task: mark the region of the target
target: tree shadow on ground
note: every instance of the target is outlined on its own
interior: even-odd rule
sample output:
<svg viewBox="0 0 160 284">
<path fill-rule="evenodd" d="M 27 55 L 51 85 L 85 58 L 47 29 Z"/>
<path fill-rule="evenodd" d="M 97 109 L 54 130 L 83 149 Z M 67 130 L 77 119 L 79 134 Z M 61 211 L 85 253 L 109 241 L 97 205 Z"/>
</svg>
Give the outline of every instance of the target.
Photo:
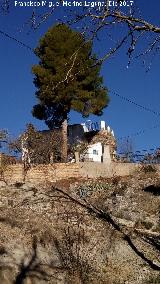
<svg viewBox="0 0 160 284">
<path fill-rule="evenodd" d="M 40 280 L 44 280 L 48 281 L 48 277 L 49 277 L 47 273 L 40 268 L 40 266 L 37 255 L 37 240 L 38 239 L 34 238 L 32 244 L 32 256 L 28 264 L 25 264 L 25 260 L 24 258 L 19 267 L 19 273 L 18 273 L 14 282 L 14 284 L 23 284 L 25 279 L 28 277 L 32 278 L 36 278 Z"/>
<path fill-rule="evenodd" d="M 159 196 L 160 194 L 160 187 L 159 186 L 151 185 L 150 185 L 146 187 L 143 189 L 146 193 L 147 192 L 154 194 L 152 195 Z"/>
<path fill-rule="evenodd" d="M 55 282 L 53 283 L 58 283 L 59 278 L 57 272 L 59 268 L 60 267 L 54 266 L 54 264 L 53 263 L 45 265 L 42 264 L 38 257 L 37 250 L 37 239 L 38 238 L 34 237 L 32 243 L 32 254 L 30 258 L 30 260 L 28 255 L 24 256 L 21 262 L 18 266 L 18 272 L 15 277 L 15 260 L 11 260 L 5 263 L 2 260 L 0 263 L 0 277 L 3 277 L 0 279 L 0 283 L 5 283 L 22 284 L 26 283 L 26 279 L 30 279 L 31 283 L 34 281 L 33 283 L 41 283 L 41 281 L 45 281 L 42 283 L 47 283 L 54 280 Z M 0 247 L 0 254 L 1 256 L 5 255 L 10 257 L 10 253 L 6 251 L 5 247 Z"/>
</svg>

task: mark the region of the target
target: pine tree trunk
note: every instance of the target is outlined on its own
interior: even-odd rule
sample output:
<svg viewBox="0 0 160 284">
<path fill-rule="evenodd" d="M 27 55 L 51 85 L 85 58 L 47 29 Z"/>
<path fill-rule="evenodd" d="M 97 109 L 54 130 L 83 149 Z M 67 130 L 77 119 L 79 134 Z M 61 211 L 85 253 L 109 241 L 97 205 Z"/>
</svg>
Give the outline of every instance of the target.
<svg viewBox="0 0 160 284">
<path fill-rule="evenodd" d="M 68 148 L 67 146 L 68 142 L 67 131 L 67 120 L 66 118 L 62 124 L 62 162 L 65 162 L 66 164 L 67 160 L 67 152 Z"/>
</svg>

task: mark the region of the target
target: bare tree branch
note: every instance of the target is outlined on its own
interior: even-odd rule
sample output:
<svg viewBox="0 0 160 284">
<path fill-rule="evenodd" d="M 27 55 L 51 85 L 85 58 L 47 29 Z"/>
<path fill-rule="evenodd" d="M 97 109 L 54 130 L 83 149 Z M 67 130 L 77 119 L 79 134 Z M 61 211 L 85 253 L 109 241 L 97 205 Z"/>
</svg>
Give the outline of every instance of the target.
<svg viewBox="0 0 160 284">
<path fill-rule="evenodd" d="M 120 225 L 116 223 L 112 216 L 109 212 L 105 212 L 102 210 L 96 207 L 92 204 L 90 204 L 85 200 L 84 199 L 85 203 L 78 200 L 73 197 L 69 194 L 64 191 L 63 190 L 56 187 L 53 187 L 53 190 L 58 192 L 69 198 L 71 201 L 87 210 L 90 214 L 92 214 L 98 218 L 99 219 L 110 224 L 113 228 L 121 233 L 123 238 L 128 244 L 133 251 L 143 260 L 150 266 L 153 270 L 160 271 L 160 265 L 156 263 L 147 257 L 144 252 L 140 251 L 136 246 L 132 240 L 129 234 L 124 231 L 123 230 Z"/>
</svg>

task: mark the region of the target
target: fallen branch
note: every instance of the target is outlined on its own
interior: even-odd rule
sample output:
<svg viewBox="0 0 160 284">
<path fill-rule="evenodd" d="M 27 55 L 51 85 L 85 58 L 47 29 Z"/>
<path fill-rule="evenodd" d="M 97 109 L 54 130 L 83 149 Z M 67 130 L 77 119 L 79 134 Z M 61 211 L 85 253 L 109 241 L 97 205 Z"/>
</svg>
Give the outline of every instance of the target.
<svg viewBox="0 0 160 284">
<path fill-rule="evenodd" d="M 145 256 L 144 252 L 140 251 L 135 245 L 132 240 L 129 234 L 125 233 L 122 229 L 113 219 L 113 218 L 110 213 L 104 211 L 99 209 L 91 204 L 87 203 L 85 199 L 84 201 L 86 202 L 84 203 L 76 199 L 69 194 L 64 191 L 63 190 L 56 187 L 53 187 L 52 189 L 64 195 L 70 199 L 70 200 L 88 211 L 88 213 L 92 214 L 97 218 L 103 220 L 103 221 L 108 223 L 116 230 L 121 233 L 123 238 L 134 252 L 151 267 L 153 270 L 160 271 L 160 265 L 158 264 L 157 264 L 146 256 Z"/>
</svg>

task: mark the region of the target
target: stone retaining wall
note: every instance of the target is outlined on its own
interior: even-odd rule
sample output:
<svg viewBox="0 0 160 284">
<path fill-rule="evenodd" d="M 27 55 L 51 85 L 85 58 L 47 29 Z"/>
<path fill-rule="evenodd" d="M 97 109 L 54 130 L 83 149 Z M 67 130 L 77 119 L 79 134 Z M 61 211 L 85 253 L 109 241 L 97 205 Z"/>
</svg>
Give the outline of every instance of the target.
<svg viewBox="0 0 160 284">
<path fill-rule="evenodd" d="M 121 176 L 126 176 L 132 174 L 137 170 L 141 167 L 140 166 L 139 164 L 125 163 L 119 163 L 113 162 L 106 164 L 95 162 L 86 162 L 84 163 L 80 163 L 80 175 L 90 178 L 106 177 Z"/>
<path fill-rule="evenodd" d="M 48 165 L 35 165 L 30 168 L 26 173 L 25 175 L 24 170 L 24 169 L 22 164 L 12 165 L 9 166 L 5 169 L 4 174 L 4 179 L 8 184 L 12 184 L 16 182 L 23 182 L 24 180 L 24 176 L 26 182 L 30 182 L 34 184 L 39 184 L 47 182 L 54 182 L 61 179 L 65 179 L 73 177 L 79 177 L 79 165 L 77 164 L 72 164 L 56 163 L 58 164 Z"/>
<path fill-rule="evenodd" d="M 25 175 L 24 174 L 23 164 L 9 165 L 6 169 L 5 167 L 4 173 L 2 177 L 8 184 L 12 184 L 16 182 L 23 182 L 25 177 L 25 182 L 30 182 L 34 184 L 40 184 L 46 182 L 54 182 L 61 179 L 75 178 L 82 177 L 95 178 L 102 177 L 125 176 L 130 175 L 136 173 L 136 171 L 141 169 L 141 164 L 123 163 L 119 163 L 113 162 L 106 164 L 95 162 L 85 162 L 81 163 L 58 163 L 51 165 L 34 165 L 27 171 Z M 157 173 L 160 173 L 160 165 L 155 165 L 156 170 L 157 168 Z"/>
</svg>

